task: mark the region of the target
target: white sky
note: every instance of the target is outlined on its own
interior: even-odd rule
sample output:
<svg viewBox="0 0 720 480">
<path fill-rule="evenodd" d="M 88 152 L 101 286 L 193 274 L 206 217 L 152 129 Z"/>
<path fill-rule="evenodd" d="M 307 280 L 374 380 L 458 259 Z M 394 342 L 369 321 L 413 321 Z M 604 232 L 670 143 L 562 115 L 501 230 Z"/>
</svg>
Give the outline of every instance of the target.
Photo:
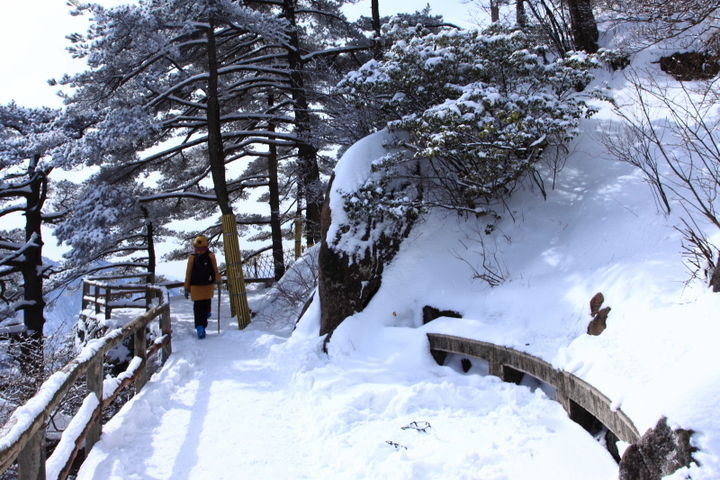
<svg viewBox="0 0 720 480">
<path fill-rule="evenodd" d="M 84 69 L 84 61 L 72 59 L 66 49 L 71 43 L 64 37 L 72 33 L 85 33 L 88 23 L 87 17 L 72 17 L 69 13 L 70 9 L 64 0 L 4 0 L 0 9 L 0 55 L 0 104 L 7 104 L 13 99 L 20 105 L 30 107 L 44 106 L 61 107 L 61 100 L 56 95 L 57 88 L 47 86 L 47 79 L 60 78 L 65 73 L 73 73 Z M 471 7 L 462 0 L 432 0 L 428 2 L 434 13 L 443 13 L 447 20 L 465 26 L 470 26 L 468 11 Z M 380 0 L 381 16 L 396 12 L 408 12 L 421 9 L 426 3 L 410 0 Z M 363 0 L 348 8 L 348 16 L 370 15 L 370 0 Z M 94 0 L 107 7 L 128 3 L 126 0 Z"/>
</svg>

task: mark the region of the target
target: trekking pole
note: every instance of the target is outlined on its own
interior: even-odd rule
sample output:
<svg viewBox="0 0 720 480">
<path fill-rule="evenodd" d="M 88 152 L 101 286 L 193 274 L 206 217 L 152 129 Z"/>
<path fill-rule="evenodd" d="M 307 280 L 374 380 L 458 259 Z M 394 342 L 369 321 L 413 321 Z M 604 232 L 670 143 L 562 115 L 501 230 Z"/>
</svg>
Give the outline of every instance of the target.
<svg viewBox="0 0 720 480">
<path fill-rule="evenodd" d="M 221 280 L 218 284 L 218 322 L 217 329 L 218 327 L 218 334 L 220 334 L 220 316 L 221 300 L 222 282 L 222 278 Z"/>
</svg>

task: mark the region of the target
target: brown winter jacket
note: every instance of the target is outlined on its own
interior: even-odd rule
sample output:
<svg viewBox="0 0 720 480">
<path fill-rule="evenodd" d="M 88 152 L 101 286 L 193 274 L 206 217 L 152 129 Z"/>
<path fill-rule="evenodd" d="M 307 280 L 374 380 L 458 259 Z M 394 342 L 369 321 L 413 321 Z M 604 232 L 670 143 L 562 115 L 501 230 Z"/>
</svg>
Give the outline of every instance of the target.
<svg viewBox="0 0 720 480">
<path fill-rule="evenodd" d="M 188 258 L 185 279 L 184 288 L 190 290 L 191 300 L 193 301 L 210 299 L 213 298 L 215 285 L 214 284 L 204 285 L 191 285 L 190 282 L 191 274 L 194 263 L 195 255 L 191 254 Z M 208 254 L 212 263 L 215 274 L 215 283 L 221 281 L 221 277 L 217 265 L 216 259 L 213 253 L 209 252 Z"/>
</svg>

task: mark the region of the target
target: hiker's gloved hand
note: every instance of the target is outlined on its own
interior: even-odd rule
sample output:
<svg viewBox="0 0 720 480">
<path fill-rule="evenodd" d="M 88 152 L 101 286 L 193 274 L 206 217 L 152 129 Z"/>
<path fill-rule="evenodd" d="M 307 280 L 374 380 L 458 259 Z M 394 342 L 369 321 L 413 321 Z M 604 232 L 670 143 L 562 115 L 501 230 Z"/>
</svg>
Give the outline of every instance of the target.
<svg viewBox="0 0 720 480">
<path fill-rule="evenodd" d="M 190 290 L 186 288 L 185 290 L 184 288 L 184 295 L 186 299 L 188 299 L 190 294 Z"/>
</svg>

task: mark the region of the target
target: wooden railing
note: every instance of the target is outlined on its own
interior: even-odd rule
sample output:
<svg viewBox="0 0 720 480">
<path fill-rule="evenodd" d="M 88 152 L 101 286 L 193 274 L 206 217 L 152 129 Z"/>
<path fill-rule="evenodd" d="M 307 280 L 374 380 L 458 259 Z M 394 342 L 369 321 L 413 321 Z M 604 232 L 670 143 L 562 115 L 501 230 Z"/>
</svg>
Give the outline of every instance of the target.
<svg viewBox="0 0 720 480">
<path fill-rule="evenodd" d="M 243 268 L 244 278 L 246 283 L 251 283 L 255 282 L 260 283 L 273 282 L 275 274 L 274 261 L 273 252 L 265 252 L 243 259 Z M 298 256 L 295 252 L 289 251 L 284 251 L 284 261 L 286 268 L 294 262 Z"/>
<path fill-rule="evenodd" d="M 110 318 L 113 309 L 124 308 L 141 308 L 147 310 L 157 297 L 156 288 L 149 284 L 136 284 L 132 283 L 120 284 L 108 283 L 114 280 L 145 277 L 143 276 L 123 276 L 121 277 L 93 277 L 83 280 L 82 311 L 92 305 L 96 314 L 104 312 L 106 320 Z"/>
<path fill-rule="evenodd" d="M 91 340 L 76 358 L 46 380 L 35 396 L 24 405 L 16 409 L 9 421 L 0 430 L 0 473 L 4 472 L 17 460 L 18 480 L 66 479 L 74 460 L 83 445 L 87 454 L 99 438 L 102 430 L 102 409 L 110 403 L 124 387 L 134 382 L 136 392 L 140 391 L 148 377 L 146 366 L 148 358 L 160 352 L 163 364 L 172 352 L 169 303 L 164 303 L 161 289 L 157 287 L 148 287 L 147 291 L 160 300 L 160 305 L 155 306 L 122 327 L 111 331 L 102 338 Z M 87 376 L 86 384 L 87 394 L 79 410 L 63 433 L 59 443 L 50 457 L 46 461 L 45 431 L 49 419 L 71 388 L 83 375 Z M 115 378 L 104 379 L 103 367 L 106 353 L 131 335 L 134 337 L 135 355 L 126 371 Z M 162 335 L 148 349 L 146 343 L 146 325 L 158 317 Z"/>
<path fill-rule="evenodd" d="M 556 391 L 556 399 L 565 409 L 571 418 L 581 424 L 587 412 L 603 424 L 621 440 L 631 444 L 639 442 L 640 434 L 630 418 L 620 409 L 614 407 L 609 399 L 594 387 L 571 373 L 555 369 L 552 365 L 541 359 L 520 351 L 490 343 L 449 335 L 428 333 L 431 352 L 436 361 L 443 365 L 447 352 L 479 358 L 488 362 L 489 374 L 510 382 L 519 383 L 523 374 L 528 374 L 554 387 Z"/>
</svg>

